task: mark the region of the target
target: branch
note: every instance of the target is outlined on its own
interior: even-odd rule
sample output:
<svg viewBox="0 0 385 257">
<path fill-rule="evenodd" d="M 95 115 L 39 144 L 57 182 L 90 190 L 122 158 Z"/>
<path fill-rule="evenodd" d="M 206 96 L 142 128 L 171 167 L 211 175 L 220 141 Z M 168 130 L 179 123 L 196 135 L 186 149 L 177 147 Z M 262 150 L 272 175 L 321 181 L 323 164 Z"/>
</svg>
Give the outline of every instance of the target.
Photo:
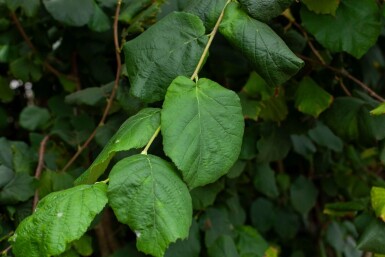
<svg viewBox="0 0 385 257">
<path fill-rule="evenodd" d="M 10 14 L 13 21 L 17 28 L 17 29 L 24 40 L 28 46 L 32 51 L 34 54 L 38 54 L 37 48 L 34 45 L 26 33 L 18 18 L 16 14 L 12 11 Z M 48 71 L 58 77 L 63 76 L 67 77 L 68 79 L 76 82 L 77 79 L 71 76 L 68 76 L 62 73 L 56 69 L 50 64 L 49 64 L 47 60 L 44 60 L 43 65 L 46 69 Z"/>
<path fill-rule="evenodd" d="M 44 157 L 46 146 L 47 143 L 49 139 L 49 135 L 46 135 L 43 139 L 40 144 L 39 152 L 38 165 L 35 172 L 35 178 L 39 180 L 44 166 Z M 39 200 L 39 196 L 38 189 L 36 189 L 35 192 L 32 209 L 32 211 L 34 211 Z"/>
<path fill-rule="evenodd" d="M 88 146 L 95 136 L 99 127 L 103 126 L 106 119 L 110 110 L 118 88 L 122 65 L 121 62 L 120 50 L 118 32 L 118 21 L 120 10 L 121 4 L 121 0 L 118 0 L 114 20 L 114 41 L 116 57 L 117 68 L 115 80 L 113 88 L 110 96 L 107 100 L 107 104 L 105 108 L 101 119 L 98 125 L 91 134 L 82 146 L 80 146 L 78 150 L 65 166 L 62 171 L 66 171 L 74 162 L 79 156 Z"/>
<path fill-rule="evenodd" d="M 327 64 L 324 64 L 311 58 L 298 54 L 297 54 L 299 57 L 305 61 L 315 63 L 324 67 L 332 71 L 349 79 L 355 83 L 363 89 L 371 96 L 381 102 L 385 102 L 385 98 L 382 97 L 375 92 L 368 86 L 364 83 L 352 75 L 347 71 L 344 69 L 339 69 L 331 66 Z"/>
</svg>

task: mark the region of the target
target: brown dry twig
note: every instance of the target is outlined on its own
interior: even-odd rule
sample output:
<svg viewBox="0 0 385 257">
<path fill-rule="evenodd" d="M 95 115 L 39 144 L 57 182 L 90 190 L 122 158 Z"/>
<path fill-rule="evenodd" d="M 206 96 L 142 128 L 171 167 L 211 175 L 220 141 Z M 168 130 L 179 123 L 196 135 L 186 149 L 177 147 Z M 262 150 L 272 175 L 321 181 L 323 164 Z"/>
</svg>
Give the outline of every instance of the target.
<svg viewBox="0 0 385 257">
<path fill-rule="evenodd" d="M 120 11 L 121 4 L 121 0 L 118 1 L 115 13 L 114 22 L 114 41 L 117 67 L 115 80 L 113 88 L 110 96 L 107 100 L 107 104 L 105 108 L 101 119 L 98 125 L 85 142 L 78 149 L 78 150 L 65 166 L 62 171 L 66 171 L 73 163 L 79 156 L 88 146 L 95 136 L 98 128 L 104 125 L 106 119 L 110 110 L 118 88 L 119 87 L 119 83 L 122 65 L 121 62 L 120 49 L 118 33 L 118 19 Z"/>
</svg>

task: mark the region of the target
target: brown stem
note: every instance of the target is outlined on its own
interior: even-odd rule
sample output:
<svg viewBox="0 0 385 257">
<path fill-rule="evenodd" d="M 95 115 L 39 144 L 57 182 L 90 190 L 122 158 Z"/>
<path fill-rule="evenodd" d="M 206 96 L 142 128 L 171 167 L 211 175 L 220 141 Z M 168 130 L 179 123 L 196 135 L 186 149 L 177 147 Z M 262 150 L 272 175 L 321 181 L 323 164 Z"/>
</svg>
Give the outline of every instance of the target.
<svg viewBox="0 0 385 257">
<path fill-rule="evenodd" d="M 43 139 L 40 144 L 39 153 L 38 164 L 35 173 L 35 178 L 39 180 L 44 166 L 44 157 L 46 146 L 47 143 L 49 139 L 49 135 L 46 135 Z M 32 209 L 32 211 L 34 211 L 39 200 L 39 196 L 38 189 L 35 190 L 35 191 Z"/>
<path fill-rule="evenodd" d="M 382 97 L 375 92 L 368 86 L 364 83 L 352 75 L 344 69 L 339 69 L 331 66 L 327 64 L 324 64 L 318 61 L 299 54 L 297 54 L 300 58 L 306 61 L 318 64 L 332 71 L 349 79 L 358 85 L 367 92 L 371 96 L 381 102 L 385 102 L 385 98 Z"/>
<path fill-rule="evenodd" d="M 342 78 L 337 76 L 336 77 L 336 78 L 339 83 L 339 84 L 344 92 L 345 92 L 346 95 L 351 96 L 352 96 L 351 92 L 348 90 L 344 83 Z"/>
<path fill-rule="evenodd" d="M 88 146 L 95 136 L 98 128 L 104 125 L 104 124 L 112 105 L 114 97 L 115 99 L 116 92 L 119 86 L 119 82 L 121 71 L 122 66 L 121 61 L 119 41 L 118 34 L 118 21 L 120 10 L 121 4 L 121 0 L 118 0 L 114 20 L 114 41 L 116 57 L 117 68 L 115 82 L 110 96 L 107 100 L 107 104 L 105 108 L 101 119 L 98 125 L 88 138 L 83 145 L 78 148 L 78 150 L 65 166 L 62 171 L 66 171 L 73 163 L 78 157 Z"/>
</svg>

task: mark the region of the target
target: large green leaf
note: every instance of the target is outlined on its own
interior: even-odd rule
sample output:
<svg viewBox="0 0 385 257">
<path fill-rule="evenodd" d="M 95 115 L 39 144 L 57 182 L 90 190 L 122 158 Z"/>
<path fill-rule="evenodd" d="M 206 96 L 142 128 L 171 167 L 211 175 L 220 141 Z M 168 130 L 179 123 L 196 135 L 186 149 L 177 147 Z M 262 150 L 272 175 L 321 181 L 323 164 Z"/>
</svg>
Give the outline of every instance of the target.
<svg viewBox="0 0 385 257">
<path fill-rule="evenodd" d="M 213 0 L 209 1 L 205 0 L 194 0 L 189 2 L 189 4 L 184 10 L 184 11 L 189 12 L 196 15 L 203 21 L 206 28 L 211 31 L 214 27 L 219 17 L 221 12 L 225 5 L 227 0 Z"/>
<path fill-rule="evenodd" d="M 83 185 L 62 191 L 51 193 L 40 201 L 33 215 L 23 220 L 10 240 L 13 246 L 13 253 L 18 257 L 37 257 L 57 255 L 65 252 L 70 243 L 80 238 L 86 231 L 97 214 L 101 212 L 108 200 L 106 195 L 107 187 L 104 183 L 98 183 L 94 185 Z"/>
<path fill-rule="evenodd" d="M 295 1 L 293 0 L 240 0 L 241 5 L 243 6 L 252 17 L 258 20 L 265 21 L 265 22 L 279 15 L 286 9 Z"/>
<path fill-rule="evenodd" d="M 126 59 L 126 65 L 129 79 L 131 83 L 131 90 L 132 94 L 148 102 L 158 101 L 163 99 L 167 88 L 175 77 L 179 75 L 191 76 L 194 71 L 209 37 L 205 36 L 205 28 L 202 22 L 197 16 L 187 13 L 178 13 L 174 12 L 162 19 L 139 36 L 123 45 Z"/>
<path fill-rule="evenodd" d="M 161 118 L 161 127 L 165 152 L 182 172 L 185 182 L 192 188 L 205 185 L 213 182 L 223 175 L 227 173 L 237 159 L 240 152 L 244 127 L 243 117 L 239 98 L 234 92 L 226 89 L 211 80 L 205 79 L 201 79 L 196 83 L 185 77 L 180 76 L 173 81 L 167 92 L 163 107 Z"/>
<path fill-rule="evenodd" d="M 272 86 L 280 85 L 296 74 L 303 65 L 303 61 L 296 56 L 287 46 L 281 38 L 268 26 L 264 23 L 260 22 L 249 17 L 241 8 L 238 3 L 230 3 L 226 9 L 224 17 L 220 27 L 220 31 L 234 46 L 240 50 L 245 57 L 247 57 L 260 76 L 264 78 L 267 83 Z"/>
<path fill-rule="evenodd" d="M 166 249 L 170 243 L 188 236 L 192 218 L 192 207 L 191 198 L 186 185 L 182 181 L 171 164 L 156 156 L 140 154 L 132 156 L 119 161 L 113 168 L 110 175 L 110 182 L 108 190 L 109 201 L 119 222 L 129 225 L 132 230 L 135 231 L 137 238 L 137 248 L 145 253 L 159 257 L 163 257 Z"/>
<path fill-rule="evenodd" d="M 83 1 L 75 0 L 43 0 L 43 3 L 48 12 L 52 15 L 54 19 L 65 24 L 72 26 L 82 26 L 87 24 L 90 20 L 94 12 L 94 0 L 81 0 Z"/>
<path fill-rule="evenodd" d="M 307 7 L 310 10 L 318 14 L 330 14 L 335 15 L 335 13 L 340 3 L 340 0 L 303 0 L 303 2 Z"/>
<path fill-rule="evenodd" d="M 152 108 L 145 108 L 124 122 L 114 136 L 112 137 L 92 164 L 75 182 L 75 184 L 94 183 L 105 170 L 115 153 L 121 151 L 126 151 L 135 148 L 139 148 L 145 146 L 160 125 L 160 109 Z"/>
<path fill-rule="evenodd" d="M 385 220 L 385 189 L 383 188 L 377 187 L 373 187 L 371 190 L 371 200 L 372 206 L 377 216 L 381 218 L 384 222 Z"/>
<path fill-rule="evenodd" d="M 343 0 L 340 4 L 334 16 L 327 14 L 316 14 L 310 11 L 305 6 L 301 10 L 301 16 L 304 27 L 308 29 L 308 31 L 314 35 L 318 42 L 322 44 L 326 48 L 334 52 L 344 51 L 352 55 L 357 58 L 361 58 L 377 40 L 380 33 L 381 26 L 380 17 L 380 11 L 375 0 Z"/>
<path fill-rule="evenodd" d="M 305 77 L 300 83 L 295 95 L 295 106 L 299 111 L 316 117 L 331 105 L 334 96 L 331 95 L 322 88 L 318 86 L 316 82 L 309 77 Z"/>
<path fill-rule="evenodd" d="M 5 1 L 9 9 L 13 10 L 14 12 L 17 8 L 21 7 L 28 17 L 29 16 L 34 16 L 37 12 L 39 10 L 40 4 L 40 0 L 7 0 Z"/>
</svg>

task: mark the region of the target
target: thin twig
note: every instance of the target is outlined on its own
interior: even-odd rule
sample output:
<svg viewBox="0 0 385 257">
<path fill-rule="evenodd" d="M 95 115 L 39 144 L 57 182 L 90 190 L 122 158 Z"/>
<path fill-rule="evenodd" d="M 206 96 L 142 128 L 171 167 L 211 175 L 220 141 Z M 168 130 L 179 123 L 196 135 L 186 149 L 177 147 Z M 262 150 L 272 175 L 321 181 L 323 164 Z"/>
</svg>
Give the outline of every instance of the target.
<svg viewBox="0 0 385 257">
<path fill-rule="evenodd" d="M 6 255 L 7 254 L 10 249 L 11 251 L 12 245 L 11 245 L 9 246 L 5 249 L 3 251 L 2 250 L 0 254 L 2 255 Z"/>
<path fill-rule="evenodd" d="M 382 97 L 375 92 L 368 86 L 364 83 L 352 75 L 347 71 L 344 69 L 339 69 L 331 66 L 327 64 L 324 64 L 318 61 L 299 54 L 297 54 L 300 58 L 306 61 L 318 64 L 328 69 L 349 79 L 358 85 L 363 89 L 371 96 L 381 102 L 385 102 L 385 98 Z"/>
<path fill-rule="evenodd" d="M 118 21 L 120 10 L 121 4 L 121 0 L 118 0 L 114 20 L 114 41 L 116 57 L 117 67 L 116 76 L 113 88 L 110 96 L 107 100 L 107 104 L 105 108 L 101 119 L 98 125 L 85 142 L 85 143 L 78 148 L 78 150 L 65 166 L 62 171 L 66 171 L 73 163 L 79 156 L 88 146 L 95 136 L 99 127 L 103 126 L 106 119 L 110 110 L 118 88 L 119 87 L 119 83 L 122 65 L 121 62 L 120 50 L 118 34 Z"/>
<path fill-rule="evenodd" d="M 38 163 L 35 173 L 35 177 L 36 179 L 40 179 L 41 175 L 44 165 L 44 157 L 45 153 L 46 145 L 49 139 L 49 135 L 46 135 L 43 139 L 40 144 L 39 152 Z M 35 191 L 32 209 L 32 211 L 34 211 L 39 200 L 39 196 L 38 189 L 35 190 Z"/>
<path fill-rule="evenodd" d="M 336 80 L 340 83 L 339 84 L 344 92 L 345 92 L 346 95 L 351 96 L 352 96 L 351 92 L 348 90 L 344 83 L 342 78 L 338 76 L 336 76 Z"/>
<path fill-rule="evenodd" d="M 198 74 L 202 66 L 206 56 L 208 53 L 209 49 L 216 34 L 218 30 L 220 24 L 223 18 L 224 14 L 224 12 L 227 6 L 231 1 L 232 0 L 228 0 L 225 5 L 212 31 L 209 35 L 209 39 L 207 44 L 204 50 L 198 63 L 194 72 L 191 77 L 191 80 L 195 80 L 198 78 Z"/>
<path fill-rule="evenodd" d="M 32 42 L 26 33 L 15 12 L 11 12 L 10 14 L 11 18 L 16 26 L 20 34 L 28 46 L 32 51 L 34 54 L 38 54 L 38 50 L 37 49 Z M 56 69 L 46 60 L 44 60 L 43 65 L 46 69 L 48 71 L 58 77 L 64 76 L 68 78 L 69 80 L 76 81 L 76 79 L 74 77 L 65 75 Z"/>
</svg>

